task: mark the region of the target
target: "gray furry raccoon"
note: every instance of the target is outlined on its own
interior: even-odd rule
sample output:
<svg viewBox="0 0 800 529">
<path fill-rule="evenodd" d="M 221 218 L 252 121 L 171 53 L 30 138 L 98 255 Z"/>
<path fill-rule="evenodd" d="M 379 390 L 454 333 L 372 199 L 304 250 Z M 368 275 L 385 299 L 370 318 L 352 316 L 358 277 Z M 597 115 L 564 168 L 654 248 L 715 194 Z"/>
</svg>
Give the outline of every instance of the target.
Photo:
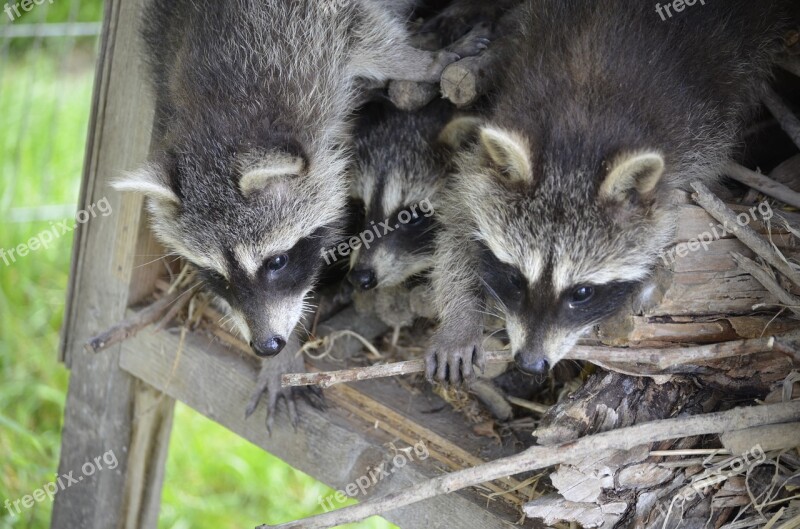
<svg viewBox="0 0 800 529">
<path fill-rule="evenodd" d="M 443 225 L 437 240 L 433 283 L 441 324 L 430 343 L 426 358 L 427 378 L 456 384 L 473 376 L 473 364 L 483 368 L 481 332 L 487 301 L 495 303 L 505 316 L 513 354 L 522 370 L 543 374 L 569 351 L 583 332 L 618 310 L 625 300 L 650 273 L 661 250 L 671 241 L 676 219 L 671 206 L 675 191 L 695 180 L 714 181 L 734 151 L 745 121 L 758 103 L 779 45 L 785 20 L 780 2 L 725 1 L 695 4 L 663 22 L 651 3 L 631 0 L 601 2 L 529 0 L 519 9 L 515 51 L 496 94 L 496 101 L 486 120 L 465 119 L 452 123 L 453 132 L 467 139 L 437 216 Z"/>
<path fill-rule="evenodd" d="M 399 285 L 412 276 L 432 267 L 433 245 L 436 223 L 434 216 L 434 197 L 442 185 L 451 153 L 437 138 L 453 114 L 452 106 L 440 99 L 415 112 L 403 112 L 384 102 L 369 103 L 360 111 L 354 129 L 354 161 L 351 173 L 351 196 L 364 203 L 365 219 L 359 235 L 360 242 L 353 250 L 350 257 L 351 269 L 349 279 L 354 286 L 362 290 Z"/>
<path fill-rule="evenodd" d="M 347 194 L 346 173 L 349 116 L 360 100 L 360 83 L 385 83 L 389 78 L 435 83 L 445 65 L 462 55 L 479 52 L 485 40 L 473 34 L 450 49 L 433 52 L 411 48 L 403 22 L 382 0 L 322 1 L 249 0 L 180 0 L 151 2 L 145 13 L 143 35 L 154 81 L 158 119 L 156 153 L 147 165 L 116 183 L 117 188 L 145 193 L 154 231 L 164 244 L 197 266 L 209 286 L 227 304 L 240 331 L 258 355 L 271 356 L 280 352 L 300 319 L 306 298 L 322 266 L 320 252 L 334 241 L 342 219 Z"/>
</svg>

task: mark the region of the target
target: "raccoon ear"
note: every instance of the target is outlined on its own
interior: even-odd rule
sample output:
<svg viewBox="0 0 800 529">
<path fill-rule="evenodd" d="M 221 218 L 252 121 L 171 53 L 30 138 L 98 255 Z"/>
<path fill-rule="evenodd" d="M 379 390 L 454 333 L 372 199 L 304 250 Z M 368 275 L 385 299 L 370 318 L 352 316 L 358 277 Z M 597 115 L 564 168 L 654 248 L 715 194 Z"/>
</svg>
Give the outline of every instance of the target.
<svg viewBox="0 0 800 529">
<path fill-rule="evenodd" d="M 460 116 L 453 119 L 443 128 L 438 137 L 438 142 L 451 149 L 456 150 L 460 148 L 469 141 L 474 138 L 482 122 L 479 118 L 471 116 Z"/>
<path fill-rule="evenodd" d="M 530 183 L 532 179 L 532 170 L 525 141 L 517 135 L 506 131 L 491 127 L 483 127 L 480 131 L 480 145 L 484 159 L 484 163 L 492 167 L 507 177 L 510 182 Z"/>
<path fill-rule="evenodd" d="M 138 169 L 125 174 L 124 176 L 112 182 L 111 186 L 119 191 L 136 192 L 144 194 L 147 197 L 159 202 L 179 204 L 179 198 L 171 188 L 166 180 L 166 174 L 162 166 L 157 163 L 151 162 Z"/>
<path fill-rule="evenodd" d="M 656 151 L 639 151 L 625 153 L 617 157 L 610 165 L 607 175 L 600 188 L 600 196 L 607 199 L 620 200 L 626 196 L 629 191 L 635 191 L 642 195 L 651 192 L 656 186 L 663 175 L 665 168 L 665 162 L 661 154 Z"/>
<path fill-rule="evenodd" d="M 302 174 L 306 162 L 302 157 L 285 153 L 280 154 L 271 154 L 258 159 L 244 161 L 241 166 L 242 175 L 239 183 L 240 191 L 245 197 L 249 197 L 255 193 L 262 191 L 286 177 L 293 177 Z"/>
</svg>

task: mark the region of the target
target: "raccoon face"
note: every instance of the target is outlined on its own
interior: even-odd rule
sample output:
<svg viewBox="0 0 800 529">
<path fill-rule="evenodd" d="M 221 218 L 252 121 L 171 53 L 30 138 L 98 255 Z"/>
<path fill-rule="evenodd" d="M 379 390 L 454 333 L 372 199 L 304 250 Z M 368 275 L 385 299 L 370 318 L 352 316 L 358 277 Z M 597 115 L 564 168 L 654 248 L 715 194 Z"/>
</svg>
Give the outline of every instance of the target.
<svg viewBox="0 0 800 529">
<path fill-rule="evenodd" d="M 358 237 L 362 243 L 351 255 L 349 279 L 353 285 L 362 290 L 368 290 L 378 287 L 389 287 L 399 285 L 412 276 L 432 267 L 433 247 L 436 225 L 433 207 L 428 198 L 424 198 L 417 203 L 411 202 L 405 204 L 386 215 L 382 213 L 384 209 L 380 207 L 368 212 L 368 217 Z"/>
<path fill-rule="evenodd" d="M 344 186 L 327 186 L 308 176 L 313 169 L 302 155 L 291 151 L 256 151 L 241 155 L 220 151 L 197 155 L 169 155 L 116 183 L 118 189 L 141 191 L 146 194 L 154 231 L 164 244 L 196 266 L 207 287 L 220 298 L 243 337 L 259 356 L 271 356 L 280 352 L 303 314 L 304 303 L 323 265 L 320 256 L 322 249 L 333 243 L 344 204 Z"/>
<path fill-rule="evenodd" d="M 422 273 L 432 267 L 434 233 L 438 227 L 434 217 L 434 201 L 446 173 L 452 150 L 439 136 L 446 123 L 452 118 L 452 107 L 446 101 L 435 101 L 418 112 L 404 112 L 385 102 L 372 102 L 361 108 L 354 127 L 354 159 L 350 171 L 351 196 L 364 204 L 365 220 L 358 236 L 362 243 L 350 256 L 351 271 L 348 278 L 357 288 L 365 290 L 377 287 L 390 287 L 399 285 L 414 275 Z"/>
<path fill-rule="evenodd" d="M 507 328 L 516 362 L 521 369 L 532 374 L 543 374 L 567 353 L 582 334 L 599 322 L 617 312 L 637 286 L 635 281 L 614 280 L 603 284 L 579 283 L 560 291 L 555 288 L 547 270 L 539 281 L 532 285 L 518 267 L 500 261 L 485 245 L 481 245 L 480 275 L 486 292 L 502 309 L 506 316 Z"/>
<path fill-rule="evenodd" d="M 457 188 L 448 201 L 445 214 L 450 222 L 452 207 L 470 208 L 465 236 L 474 241 L 479 253 L 479 277 L 486 295 L 505 313 L 512 350 L 521 369 L 531 373 L 543 373 L 567 354 L 583 333 L 620 309 L 650 271 L 660 250 L 669 243 L 674 223 L 654 192 L 665 169 L 664 159 L 655 151 L 624 151 L 605 160 L 539 145 L 534 150 L 523 135 L 491 127 L 482 127 L 472 148 L 460 158 Z"/>
<path fill-rule="evenodd" d="M 244 267 L 250 258 L 243 258 L 242 253 L 252 250 L 240 247 L 226 253 L 228 272 L 226 277 L 214 269 L 201 268 L 200 273 L 208 289 L 219 296 L 227 305 L 243 336 L 248 339 L 253 350 L 260 356 L 272 356 L 280 352 L 304 311 L 305 305 L 304 301 L 314 284 L 323 264 L 319 258 L 320 241 L 329 239 L 327 232 L 331 229 L 323 226 L 310 235 L 299 240 L 288 250 L 264 258 L 260 264 L 250 264 L 251 270 Z"/>
</svg>

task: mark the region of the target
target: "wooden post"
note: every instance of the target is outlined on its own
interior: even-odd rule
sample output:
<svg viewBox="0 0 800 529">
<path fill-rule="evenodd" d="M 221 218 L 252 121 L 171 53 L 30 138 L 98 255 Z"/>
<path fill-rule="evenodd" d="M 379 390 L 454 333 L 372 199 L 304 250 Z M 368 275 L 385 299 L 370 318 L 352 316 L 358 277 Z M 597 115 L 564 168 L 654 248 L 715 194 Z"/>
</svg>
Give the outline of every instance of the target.
<svg viewBox="0 0 800 529">
<path fill-rule="evenodd" d="M 120 346 L 115 346 L 99 355 L 87 353 L 83 347 L 88 338 L 123 318 L 128 305 L 140 300 L 143 292 L 151 292 L 160 263 L 149 267 L 139 266 L 152 258 L 141 255 L 141 248 L 153 247 L 143 223 L 142 198 L 120 195 L 109 187 L 110 180 L 142 163 L 147 157 L 153 119 L 153 107 L 143 67 L 137 29 L 144 0 L 107 0 L 96 76 L 79 208 L 84 208 L 106 197 L 113 212 L 76 227 L 60 357 L 71 370 L 63 429 L 59 473 L 85 477 L 56 494 L 51 527 L 95 529 L 156 527 L 164 464 L 175 401 L 143 385 L 119 368 Z M 96 470 L 91 477 L 84 476 L 83 466 L 112 451 L 119 465 L 112 469 Z M 130 286 L 135 273 L 135 287 Z"/>
</svg>

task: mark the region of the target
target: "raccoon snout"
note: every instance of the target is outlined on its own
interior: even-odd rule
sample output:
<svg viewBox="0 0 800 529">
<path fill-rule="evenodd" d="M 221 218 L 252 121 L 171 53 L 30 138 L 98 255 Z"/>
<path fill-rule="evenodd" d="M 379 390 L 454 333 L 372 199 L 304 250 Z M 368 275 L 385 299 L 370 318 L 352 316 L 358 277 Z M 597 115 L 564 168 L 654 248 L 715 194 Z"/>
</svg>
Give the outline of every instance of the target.
<svg viewBox="0 0 800 529">
<path fill-rule="evenodd" d="M 371 290 L 377 286 L 377 278 L 374 269 L 355 269 L 349 273 L 349 281 L 356 287 L 362 290 Z"/>
<path fill-rule="evenodd" d="M 277 355 L 286 346 L 286 340 L 280 336 L 273 336 L 261 342 L 251 341 L 250 346 L 257 355 L 261 357 L 271 357 Z"/>
<path fill-rule="evenodd" d="M 546 375 L 549 371 L 550 365 L 547 359 L 542 357 L 526 357 L 522 355 L 518 355 L 516 358 L 516 362 L 519 368 L 524 372 L 533 375 Z"/>
</svg>

